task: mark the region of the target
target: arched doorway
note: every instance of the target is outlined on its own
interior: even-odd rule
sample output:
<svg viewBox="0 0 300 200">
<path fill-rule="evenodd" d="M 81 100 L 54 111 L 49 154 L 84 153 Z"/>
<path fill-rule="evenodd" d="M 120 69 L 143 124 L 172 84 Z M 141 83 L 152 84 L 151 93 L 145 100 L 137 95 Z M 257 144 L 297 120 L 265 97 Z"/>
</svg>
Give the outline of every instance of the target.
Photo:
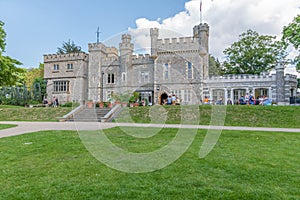
<svg viewBox="0 0 300 200">
<path fill-rule="evenodd" d="M 162 105 L 164 104 L 164 102 L 168 97 L 168 96 L 165 92 L 160 95 L 160 99 L 159 104 Z"/>
</svg>

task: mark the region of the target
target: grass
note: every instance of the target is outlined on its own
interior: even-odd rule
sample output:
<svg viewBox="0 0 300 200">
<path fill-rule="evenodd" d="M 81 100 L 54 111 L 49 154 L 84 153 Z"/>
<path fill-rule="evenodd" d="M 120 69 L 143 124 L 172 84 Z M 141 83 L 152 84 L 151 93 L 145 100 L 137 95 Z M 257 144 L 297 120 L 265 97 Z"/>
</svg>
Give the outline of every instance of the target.
<svg viewBox="0 0 300 200">
<path fill-rule="evenodd" d="M 226 111 L 226 116 L 224 125 L 231 126 L 265 127 L 292 128 L 300 128 L 300 106 L 238 106 L 227 106 Z M 150 111 L 155 107 L 141 107 L 125 108 L 118 117 L 115 121 L 120 122 L 152 123 L 180 124 L 182 115 L 180 106 L 163 106 L 159 108 L 161 109 L 154 108 L 158 111 Z M 204 106 L 199 106 L 200 120 L 198 120 L 200 125 L 209 125 L 211 120 L 212 106 L 202 105 Z M 155 113 L 154 117 L 150 117 L 154 114 Z"/>
<path fill-rule="evenodd" d="M 0 108 L 0 121 L 58 121 L 58 117 L 62 117 L 63 116 L 72 110 L 72 108 L 70 107 L 59 107 L 55 108 L 49 107 L 48 108 L 44 107 L 40 107 L 28 108 L 16 106 L 7 106 L 1 105 Z"/>
<path fill-rule="evenodd" d="M 0 130 L 10 128 L 15 127 L 18 125 L 6 124 L 0 124 Z"/>
<path fill-rule="evenodd" d="M 299 174 L 300 158 L 299 145 L 300 133 L 281 133 L 238 131 L 223 131 L 219 141 L 211 153 L 203 159 L 198 158 L 199 149 L 205 135 L 206 130 L 198 130 L 195 140 L 185 154 L 168 167 L 151 173 L 137 174 L 125 173 L 111 169 L 100 163 L 89 154 L 79 139 L 77 132 L 71 131 L 45 131 L 0 139 L 0 199 L 248 199 L 300 199 L 299 187 L 300 183 Z M 133 152 L 143 152 L 152 151 L 165 145 L 176 135 L 177 129 L 163 129 L 155 136 L 145 139 L 128 136 L 117 127 L 105 131 L 111 141 L 120 147 Z"/>
</svg>

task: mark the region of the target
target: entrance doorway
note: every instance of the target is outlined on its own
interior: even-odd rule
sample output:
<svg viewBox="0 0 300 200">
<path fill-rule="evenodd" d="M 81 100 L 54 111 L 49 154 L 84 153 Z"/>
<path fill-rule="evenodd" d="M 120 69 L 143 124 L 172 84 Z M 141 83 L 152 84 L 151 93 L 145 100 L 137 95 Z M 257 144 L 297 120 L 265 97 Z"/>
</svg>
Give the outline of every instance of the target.
<svg viewBox="0 0 300 200">
<path fill-rule="evenodd" d="M 162 105 L 163 105 L 166 100 L 167 100 L 168 96 L 166 93 L 162 93 L 160 97 L 160 101 L 159 104 Z"/>
</svg>

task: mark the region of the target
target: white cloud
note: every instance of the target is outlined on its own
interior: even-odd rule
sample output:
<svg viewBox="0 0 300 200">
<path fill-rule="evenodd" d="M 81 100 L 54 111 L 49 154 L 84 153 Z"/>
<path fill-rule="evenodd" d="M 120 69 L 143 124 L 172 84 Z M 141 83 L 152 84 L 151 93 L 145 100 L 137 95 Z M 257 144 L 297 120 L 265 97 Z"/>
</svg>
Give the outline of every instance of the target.
<svg viewBox="0 0 300 200">
<path fill-rule="evenodd" d="M 288 25 L 300 11 L 299 7 L 300 3 L 298 0 L 283 0 L 279 1 L 271 0 L 213 0 L 202 0 L 203 22 L 209 23 L 210 29 L 210 53 L 222 60 L 223 54 L 223 50 L 228 47 L 234 42 L 238 40 L 239 35 L 249 29 L 254 30 L 261 34 L 271 35 L 281 37 L 281 34 L 283 26 Z M 200 23 L 200 0 L 191 0 L 185 4 L 185 11 L 180 12 L 169 18 L 165 19 L 160 19 L 153 21 L 144 18 L 136 19 L 136 28 L 129 28 L 129 32 L 135 37 L 135 43 L 140 47 L 150 47 L 149 28 L 156 27 L 160 28 L 160 37 L 172 37 L 182 35 L 191 36 L 193 27 Z"/>
</svg>

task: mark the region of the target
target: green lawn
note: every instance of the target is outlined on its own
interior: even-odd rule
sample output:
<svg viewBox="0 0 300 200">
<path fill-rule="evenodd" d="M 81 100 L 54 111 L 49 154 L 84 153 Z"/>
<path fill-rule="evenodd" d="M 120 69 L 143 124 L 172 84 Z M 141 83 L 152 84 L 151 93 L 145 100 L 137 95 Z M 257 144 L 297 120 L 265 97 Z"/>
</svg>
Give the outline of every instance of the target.
<svg viewBox="0 0 300 200">
<path fill-rule="evenodd" d="M 48 108 L 42 107 L 28 108 L 16 106 L 5 106 L 1 105 L 0 108 L 0 121 L 58 121 L 58 118 L 63 116 L 71 111 L 73 109 L 70 107 L 59 107 L 55 108 L 49 107 Z"/>
<path fill-rule="evenodd" d="M 0 130 L 2 129 L 13 128 L 11 127 L 15 127 L 18 125 L 6 124 L 0 124 Z"/>
<path fill-rule="evenodd" d="M 240 106 L 234 105 L 235 106 L 220 107 L 227 112 L 223 114 L 226 116 L 224 125 L 231 126 L 239 126 L 262 127 L 271 127 L 294 128 L 300 128 L 300 106 Z M 182 115 L 182 107 L 178 106 L 161 106 L 160 109 L 153 107 L 142 107 L 124 108 L 118 117 L 115 121 L 120 122 L 155 123 L 180 124 Z M 199 109 L 200 117 L 198 121 L 200 125 L 209 125 L 211 121 L 212 106 L 202 105 L 204 106 L 194 107 Z"/>
<path fill-rule="evenodd" d="M 300 199 L 300 192 L 299 188 L 300 182 L 299 174 L 300 158 L 300 133 L 281 133 L 238 131 L 223 131 L 219 141 L 211 153 L 203 159 L 199 159 L 198 153 L 206 132 L 205 130 L 198 130 L 195 140 L 185 154 L 168 167 L 151 173 L 137 174 L 126 173 L 111 169 L 100 163 L 89 154 L 78 137 L 78 133 L 74 131 L 45 131 L 0 139 L 0 199 L 246 199 Z M 113 143 L 126 150 L 134 152 L 146 152 L 155 150 L 165 145 L 175 136 L 177 129 L 163 129 L 156 135 L 147 139 L 132 137 L 122 133 L 120 127 L 106 130 L 107 135 Z M 92 134 L 88 132 L 84 134 Z"/>
</svg>

